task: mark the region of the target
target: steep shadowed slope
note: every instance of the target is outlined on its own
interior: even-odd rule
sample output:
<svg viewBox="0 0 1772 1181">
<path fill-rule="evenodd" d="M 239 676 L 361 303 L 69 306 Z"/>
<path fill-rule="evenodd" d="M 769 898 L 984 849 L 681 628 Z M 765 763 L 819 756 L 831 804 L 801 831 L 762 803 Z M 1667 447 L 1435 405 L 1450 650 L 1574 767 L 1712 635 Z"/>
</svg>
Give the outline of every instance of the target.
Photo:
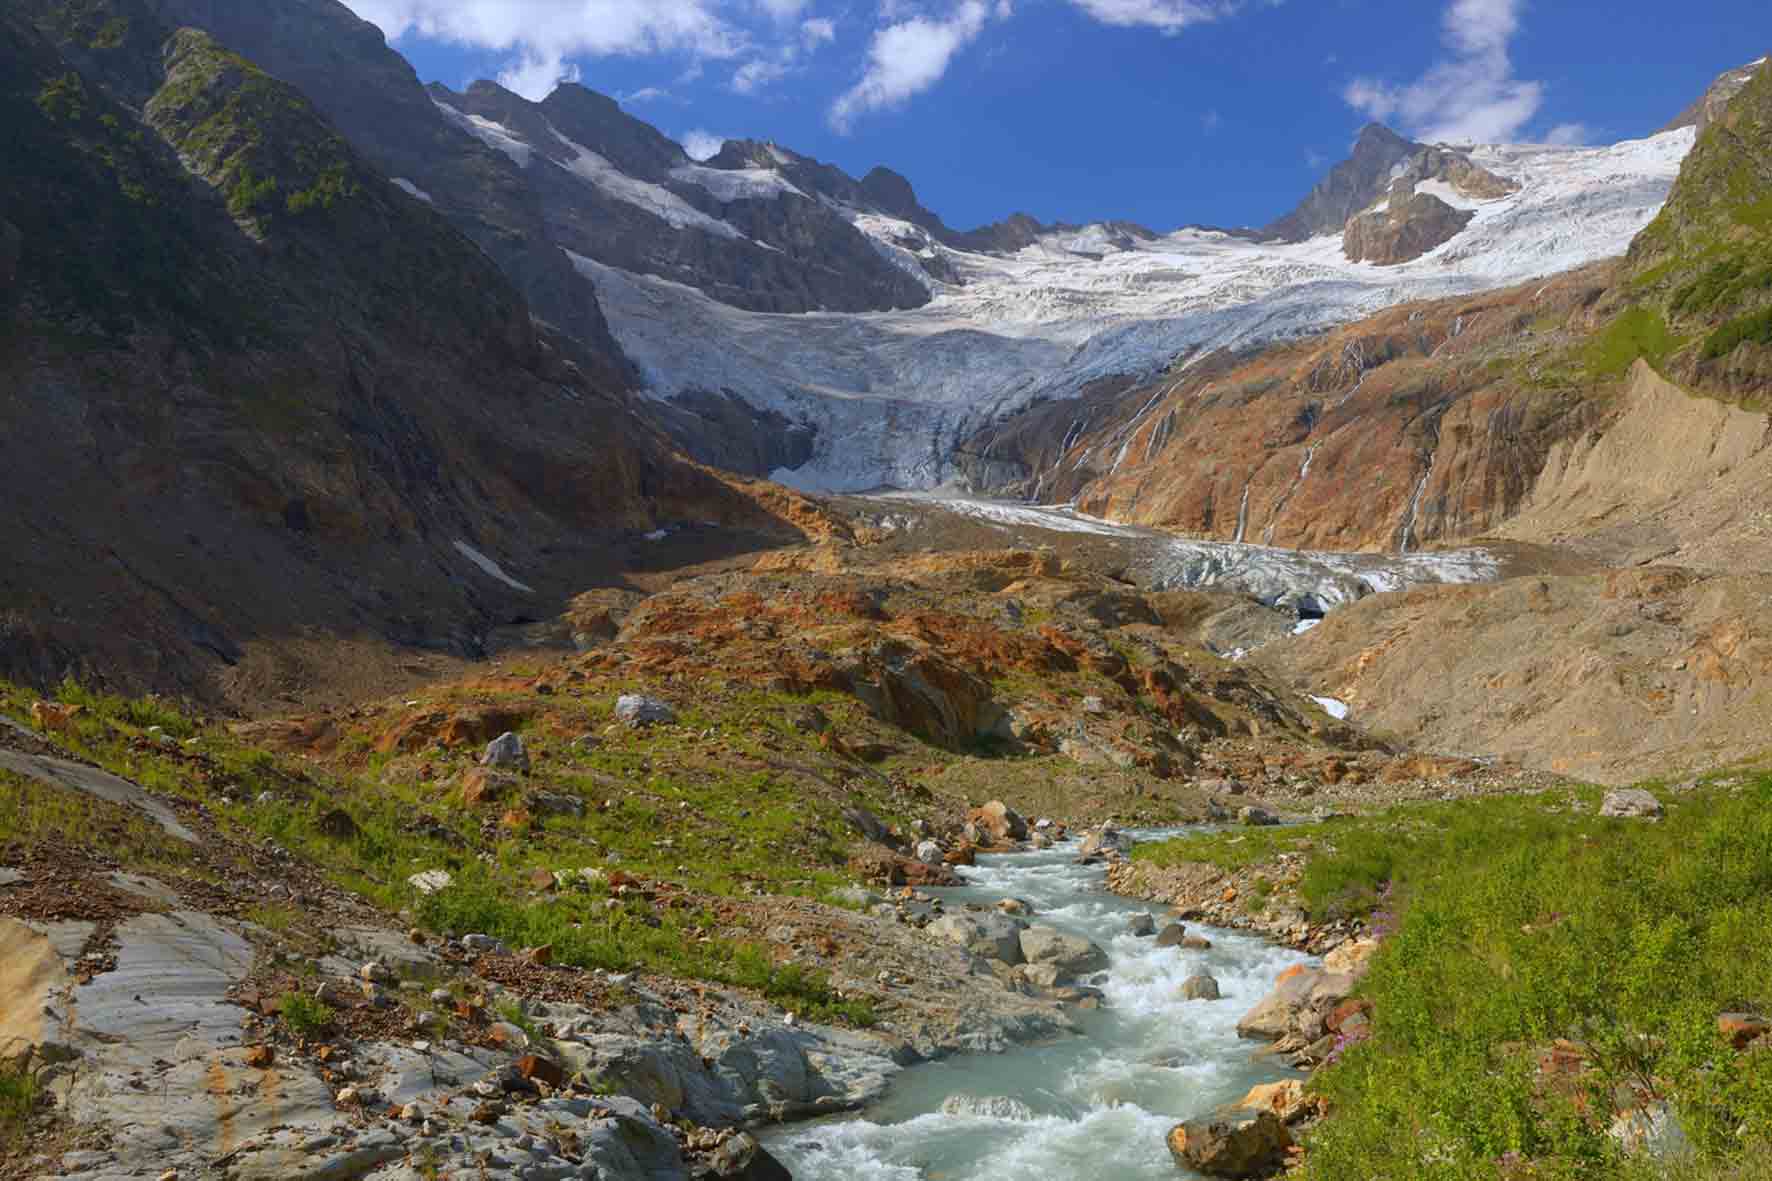
<svg viewBox="0 0 1772 1181">
<path fill-rule="evenodd" d="M 75 671 L 217 699 L 301 681 L 295 649 L 331 638 L 474 654 L 495 625 L 540 616 L 569 593 L 612 579 L 608 547 L 628 530 L 683 516 L 770 529 L 774 518 L 721 481 L 675 457 L 624 403 L 585 375 L 480 250 L 430 207 L 380 176 L 300 94 L 198 31 L 149 30 L 133 10 L 127 35 L 90 38 L 66 57 L 36 32 L 19 2 L 0 5 L 0 295 L 0 485 L 10 509 L 0 526 L 7 561 L 0 570 L 0 672 L 41 682 Z M 137 110 L 106 94 L 119 79 L 154 88 Z M 108 61 L 102 73 L 76 67 L 90 52 Z"/>
</svg>

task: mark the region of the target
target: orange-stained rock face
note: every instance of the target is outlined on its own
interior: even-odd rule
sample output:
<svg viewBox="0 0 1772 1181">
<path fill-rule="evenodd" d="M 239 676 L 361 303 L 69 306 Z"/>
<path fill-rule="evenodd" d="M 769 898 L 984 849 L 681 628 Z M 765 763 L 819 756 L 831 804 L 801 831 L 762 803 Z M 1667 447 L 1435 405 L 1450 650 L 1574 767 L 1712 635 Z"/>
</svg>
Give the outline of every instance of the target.
<svg viewBox="0 0 1772 1181">
<path fill-rule="evenodd" d="M 994 487 L 1045 502 L 1074 500 L 1087 513 L 1208 538 L 1314 549 L 1391 550 L 1476 537 L 1508 519 L 1524 503 L 1553 445 L 1601 421 L 1608 410 L 1588 387 L 1531 381 L 1527 357 L 1591 324 L 1590 306 L 1613 274 L 1609 263 L 1529 286 L 1429 304 L 1406 305 L 1299 344 L 1271 346 L 1252 355 L 1197 358 L 1152 384 L 1028 412 L 967 443 L 975 451 L 989 450 L 998 471 L 1017 470 Z"/>
</svg>

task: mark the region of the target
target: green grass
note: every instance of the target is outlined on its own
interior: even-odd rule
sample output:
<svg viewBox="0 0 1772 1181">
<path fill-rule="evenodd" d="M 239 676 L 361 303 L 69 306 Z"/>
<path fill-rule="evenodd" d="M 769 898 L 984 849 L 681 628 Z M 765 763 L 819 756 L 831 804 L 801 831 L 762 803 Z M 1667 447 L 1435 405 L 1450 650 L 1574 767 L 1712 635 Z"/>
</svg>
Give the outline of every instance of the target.
<svg viewBox="0 0 1772 1181">
<path fill-rule="evenodd" d="M 322 1035 L 329 1030 L 336 1015 L 330 1007 L 307 993 L 298 991 L 290 991 L 282 996 L 279 1013 L 284 1024 L 299 1037 L 312 1038 Z"/>
<path fill-rule="evenodd" d="M 0 1064 L 0 1150 L 8 1150 L 20 1147 L 27 1138 L 30 1121 L 41 1099 L 41 1088 L 36 1076 L 25 1067 Z"/>
<path fill-rule="evenodd" d="M 1393 928 L 1360 991 L 1375 1003 L 1373 1038 L 1351 1046 L 1313 1081 L 1335 1112 L 1309 1139 L 1308 1178 L 1496 1178 L 1508 1153 L 1534 1178 L 1627 1178 L 1638 1165 L 1620 1160 L 1602 1122 L 1584 1117 L 1571 1099 L 1537 1085 L 1534 1053 L 1559 1036 L 1585 1045 L 1594 1066 L 1588 1100 L 1607 1113 L 1614 1087 L 1644 1083 L 1672 1102 L 1699 1159 L 1673 1175 L 1715 1178 L 1762 1175 L 1743 1171 L 1772 1147 L 1772 1053 L 1735 1054 L 1717 1035 L 1714 1021 L 1723 1010 L 1772 1010 L 1772 778 L 1732 791 L 1710 788 L 1680 800 L 1662 823 L 1602 820 L 1590 806 L 1573 813 L 1560 795 L 1438 805 L 1344 831 L 1312 858 L 1303 883 L 1317 904 L 1383 898 L 1379 922 Z"/>
<path fill-rule="evenodd" d="M 1728 355 L 1741 345 L 1747 343 L 1772 346 L 1772 308 L 1767 308 L 1757 313 L 1739 317 L 1722 325 L 1705 340 L 1702 349 L 1702 356 L 1707 360 L 1714 360 Z"/>
<path fill-rule="evenodd" d="M 514 947 L 552 945 L 555 964 L 620 972 L 637 969 L 752 988 L 782 1006 L 818 1020 L 840 1019 L 866 1026 L 876 1022 L 870 1005 L 836 996 L 825 973 L 794 964 L 775 965 L 760 946 L 710 936 L 716 920 L 705 912 L 668 909 L 656 914 L 648 904 L 636 901 L 610 909 L 602 892 L 591 888 L 536 902 L 512 897 L 490 873 L 470 867 L 448 888 L 419 900 L 415 908 L 421 922 L 441 932 L 488 934 Z"/>
<path fill-rule="evenodd" d="M 1586 346 L 1584 357 L 1587 370 L 1596 377 L 1621 378 L 1640 357 L 1659 369 L 1682 342 L 1671 331 L 1661 313 L 1639 305 L 1626 310 L 1599 332 Z"/>
<path fill-rule="evenodd" d="M 531 784 L 585 800 L 585 817 L 549 816 L 534 829 L 486 837 L 481 826 L 501 810 L 467 810 L 438 782 L 473 764 L 475 751 L 431 752 L 432 778 L 409 778 L 388 755 L 369 758 L 361 774 L 333 773 L 236 742 L 222 727 L 203 728 L 162 701 L 115 698 L 68 683 L 57 692 L 62 701 L 85 707 L 62 744 L 162 796 L 201 801 L 223 831 L 254 843 L 270 839 L 391 913 L 409 907 L 431 929 L 489 934 L 515 946 L 554 945 L 557 964 L 615 971 L 645 970 L 748 987 L 808 1017 L 873 1024 L 869 1006 L 837 996 L 825 975 L 794 964 L 774 965 L 762 948 L 708 934 L 718 925 L 710 914 L 672 910 L 657 919 L 638 904 L 609 912 L 606 888 L 592 882 L 555 898 L 530 899 L 529 872 L 600 865 L 704 895 L 737 897 L 753 891 L 818 898 L 853 881 L 844 869 L 850 838 L 831 799 L 814 798 L 787 772 L 738 769 L 731 757 L 712 759 L 701 735 L 718 727 L 745 762 L 810 760 L 811 739 L 794 731 L 780 716 L 807 699 L 742 698 L 722 717 L 687 709 L 682 726 L 615 736 L 592 754 L 572 753 L 563 738 L 532 734 L 530 749 L 551 771 Z M 190 850 L 128 811 L 0 773 L 0 841 L 58 839 L 97 845 L 147 868 L 193 858 Z M 451 871 L 457 884 L 440 894 L 416 899 L 407 878 L 432 867 Z M 35 694 L 0 683 L 0 710 L 25 719 Z M 351 814 L 356 834 L 343 840 L 323 833 L 320 819 L 337 807 Z M 174 751 L 138 741 L 150 725 L 197 743 Z M 272 930 L 293 931 L 297 915 L 262 906 L 250 916 Z M 609 704 L 586 707 L 583 730 L 598 730 L 609 721 Z M 892 811 L 852 790 L 845 794 L 886 817 Z M 201 775 L 180 759 L 195 752 L 208 760 Z M 833 714 L 846 704 L 835 698 L 821 703 Z M 808 751 L 784 750 L 793 741 Z"/>
</svg>

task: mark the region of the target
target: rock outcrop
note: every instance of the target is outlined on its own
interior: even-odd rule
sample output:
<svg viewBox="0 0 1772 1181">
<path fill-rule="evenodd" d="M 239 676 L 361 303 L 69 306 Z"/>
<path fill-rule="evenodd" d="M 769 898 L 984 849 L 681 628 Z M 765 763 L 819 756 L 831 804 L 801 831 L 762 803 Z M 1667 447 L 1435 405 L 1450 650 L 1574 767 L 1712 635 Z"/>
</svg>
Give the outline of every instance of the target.
<svg viewBox="0 0 1772 1181">
<path fill-rule="evenodd" d="M 1346 223 L 1343 251 L 1351 261 L 1387 266 L 1412 261 L 1451 240 L 1475 217 L 1474 211 L 1455 209 L 1436 196 L 1416 193 L 1414 182 L 1405 177 L 1392 182 L 1385 208 L 1355 216 Z"/>
<path fill-rule="evenodd" d="M 1283 1123 L 1269 1110 L 1233 1110 L 1222 1114 L 1191 1121 L 1175 1126 L 1168 1135 L 1168 1147 L 1179 1167 L 1217 1178 L 1256 1178 L 1279 1172 L 1292 1141 Z"/>
<path fill-rule="evenodd" d="M 1401 136 L 1381 124 L 1371 123 L 1361 130 L 1349 158 L 1336 166 L 1292 212 L 1265 227 L 1265 235 L 1287 241 L 1302 241 L 1321 234 L 1340 232 L 1350 219 L 1369 207 L 1387 191 L 1396 169 L 1423 147 Z"/>
<path fill-rule="evenodd" d="M 1716 121 L 1736 95 L 1740 93 L 1770 58 L 1763 57 L 1754 62 L 1725 72 L 1715 79 L 1702 95 L 1660 130 L 1664 132 L 1692 127 L 1701 132 Z"/>
</svg>

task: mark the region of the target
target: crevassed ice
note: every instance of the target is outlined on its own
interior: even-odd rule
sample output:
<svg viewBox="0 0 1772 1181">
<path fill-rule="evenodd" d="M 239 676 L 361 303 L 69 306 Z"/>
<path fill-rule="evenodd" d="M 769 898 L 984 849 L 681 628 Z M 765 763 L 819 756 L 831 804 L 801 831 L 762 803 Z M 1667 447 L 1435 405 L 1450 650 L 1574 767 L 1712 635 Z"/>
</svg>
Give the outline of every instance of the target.
<svg viewBox="0 0 1772 1181">
<path fill-rule="evenodd" d="M 1415 262 L 1392 268 L 1346 262 L 1338 234 L 1296 244 L 1254 243 L 1210 231 L 1184 230 L 1121 251 L 1102 230 L 1057 236 L 1006 258 L 938 249 L 965 281 L 957 286 L 929 281 L 935 297 L 921 309 L 854 315 L 815 313 L 793 316 L 738 311 L 680 284 L 592 265 L 579 267 L 592 278 L 617 340 L 644 373 L 651 396 L 722 390 L 816 428 L 813 458 L 775 478 L 809 490 L 862 491 L 881 487 L 932 488 L 954 478 L 954 446 L 1000 417 L 1039 400 L 1069 398 L 1098 377 L 1153 378 L 1193 351 L 1245 346 L 1312 333 L 1408 300 L 1451 296 L 1549 275 L 1621 253 L 1662 206 L 1695 135 L 1686 129 L 1609 147 L 1491 146 L 1472 150 L 1476 163 L 1522 182 L 1521 193 L 1479 204 L 1471 224 L 1451 241 Z M 894 239 L 927 240 L 921 229 L 896 219 L 850 210 L 851 219 L 903 266 L 913 258 Z M 1069 248 L 1086 243 L 1105 252 L 1098 260 Z"/>
</svg>

